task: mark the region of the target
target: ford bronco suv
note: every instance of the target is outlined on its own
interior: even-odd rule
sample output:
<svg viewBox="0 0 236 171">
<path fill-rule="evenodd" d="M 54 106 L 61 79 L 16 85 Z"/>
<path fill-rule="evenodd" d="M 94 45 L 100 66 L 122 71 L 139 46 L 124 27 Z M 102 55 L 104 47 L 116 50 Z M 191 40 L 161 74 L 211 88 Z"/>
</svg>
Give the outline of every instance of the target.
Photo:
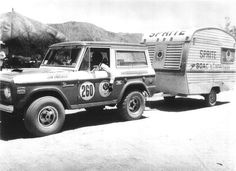
<svg viewBox="0 0 236 171">
<path fill-rule="evenodd" d="M 147 49 L 144 45 L 139 44 L 96 42 L 65 42 L 51 45 L 42 63 L 39 68 L 17 69 L 0 73 L 0 111 L 3 115 L 8 114 L 19 116 L 23 119 L 26 129 L 35 136 L 43 136 L 56 133 L 62 128 L 67 112 L 71 110 L 84 108 L 88 110 L 96 111 L 101 110 L 106 106 L 116 106 L 124 120 L 135 120 L 141 117 L 145 107 L 145 96 L 152 96 L 155 91 L 155 73 L 151 65 Z M 104 70 L 101 66 L 101 63 L 111 71 Z"/>
</svg>

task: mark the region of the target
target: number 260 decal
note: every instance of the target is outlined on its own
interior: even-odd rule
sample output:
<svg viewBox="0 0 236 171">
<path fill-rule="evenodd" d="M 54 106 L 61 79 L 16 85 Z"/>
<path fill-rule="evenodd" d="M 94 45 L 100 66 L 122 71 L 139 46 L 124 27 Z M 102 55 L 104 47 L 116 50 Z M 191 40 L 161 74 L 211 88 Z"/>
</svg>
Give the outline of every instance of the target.
<svg viewBox="0 0 236 171">
<path fill-rule="evenodd" d="M 84 82 L 80 87 L 80 97 L 84 100 L 89 100 L 93 97 L 95 93 L 95 89 L 94 85 L 90 82 Z"/>
</svg>

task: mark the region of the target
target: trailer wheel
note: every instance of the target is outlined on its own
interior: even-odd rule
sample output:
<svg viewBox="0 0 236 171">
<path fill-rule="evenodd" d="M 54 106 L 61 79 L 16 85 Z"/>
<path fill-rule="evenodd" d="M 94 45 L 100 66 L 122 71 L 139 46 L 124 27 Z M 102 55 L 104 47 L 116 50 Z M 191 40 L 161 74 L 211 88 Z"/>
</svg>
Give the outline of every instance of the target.
<svg viewBox="0 0 236 171">
<path fill-rule="evenodd" d="M 137 91 L 132 91 L 126 94 L 126 95 L 118 106 L 118 110 L 120 114 L 123 119 L 129 121 L 129 120 L 133 120 L 140 119 L 142 116 L 143 112 L 145 108 L 145 98 L 143 94 L 141 92 Z"/>
<path fill-rule="evenodd" d="M 217 98 L 216 91 L 213 89 L 212 89 L 209 94 L 204 95 L 205 101 L 206 106 L 210 107 L 215 105 L 217 100 Z"/>
<path fill-rule="evenodd" d="M 27 130 L 31 133 L 36 136 L 43 136 L 53 134 L 58 132 L 62 128 L 65 118 L 65 112 L 64 108 L 62 104 L 57 98 L 50 96 L 46 96 L 38 99 L 37 99 L 31 103 L 26 112 L 24 118 L 24 124 Z"/>
</svg>

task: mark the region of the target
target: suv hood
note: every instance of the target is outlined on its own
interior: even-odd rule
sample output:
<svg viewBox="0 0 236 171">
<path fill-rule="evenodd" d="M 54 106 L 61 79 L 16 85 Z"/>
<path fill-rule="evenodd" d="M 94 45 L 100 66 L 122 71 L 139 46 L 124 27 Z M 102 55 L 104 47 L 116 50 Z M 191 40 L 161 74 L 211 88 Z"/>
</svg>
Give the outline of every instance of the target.
<svg viewBox="0 0 236 171">
<path fill-rule="evenodd" d="M 0 72 L 0 80 L 5 81 L 17 83 L 27 83 L 42 82 L 57 81 L 62 80 L 68 78 L 70 72 L 72 72 L 72 70 L 61 69 L 53 68 L 25 68 L 21 70 L 9 70 Z"/>
</svg>

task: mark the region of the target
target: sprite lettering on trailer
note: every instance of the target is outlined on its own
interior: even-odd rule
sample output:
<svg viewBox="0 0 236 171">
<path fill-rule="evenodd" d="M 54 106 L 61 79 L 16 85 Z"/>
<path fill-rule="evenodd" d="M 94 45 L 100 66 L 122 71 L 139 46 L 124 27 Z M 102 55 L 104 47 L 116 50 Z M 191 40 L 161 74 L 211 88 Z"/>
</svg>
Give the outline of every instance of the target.
<svg viewBox="0 0 236 171">
<path fill-rule="evenodd" d="M 177 31 L 173 32 L 164 32 L 152 33 L 148 36 L 151 37 L 152 37 L 163 36 L 161 37 L 168 36 L 181 36 L 185 35 L 185 31 Z"/>
<path fill-rule="evenodd" d="M 203 59 L 216 59 L 216 51 L 208 50 L 200 50 L 200 58 Z"/>
</svg>

